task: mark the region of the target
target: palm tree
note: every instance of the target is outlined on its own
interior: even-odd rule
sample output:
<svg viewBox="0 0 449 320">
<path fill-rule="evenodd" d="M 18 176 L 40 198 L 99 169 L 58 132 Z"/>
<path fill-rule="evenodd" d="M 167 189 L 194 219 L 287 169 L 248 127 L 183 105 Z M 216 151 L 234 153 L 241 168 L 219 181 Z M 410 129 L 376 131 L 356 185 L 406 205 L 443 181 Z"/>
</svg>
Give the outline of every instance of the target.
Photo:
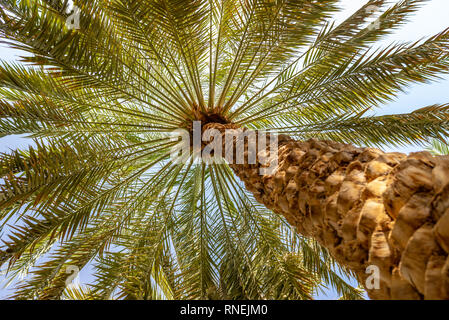
<svg viewBox="0 0 449 320">
<path fill-rule="evenodd" d="M 14 297 L 48 299 L 61 297 L 151 299 L 163 298 L 308 299 L 322 282 L 332 285 L 346 298 L 356 298 L 360 293 L 345 283 L 333 269 L 334 261 L 339 263 L 342 273 L 355 275 L 371 299 L 449 298 L 449 245 L 448 160 L 425 152 L 412 154 L 386 153 L 374 148 L 387 144 L 426 143 L 426 139 L 447 137 L 449 105 L 432 105 L 408 114 L 377 116 L 366 112 L 392 99 L 409 84 L 428 82 L 449 71 L 449 29 L 414 44 L 393 44 L 384 49 L 371 50 L 372 45 L 404 23 L 426 0 L 403 0 L 389 6 L 386 0 L 372 0 L 339 25 L 329 19 L 338 9 L 338 1 L 286 0 L 78 0 L 74 14 L 67 13 L 68 0 L 2 0 L 0 35 L 11 47 L 31 53 L 22 59 L 28 66 L 4 63 L 0 68 L 0 129 L 2 135 L 25 134 L 35 138 L 36 146 L 1 155 L 2 196 L 0 218 L 3 225 L 12 219 L 17 222 L 8 236 L 0 258 L 16 274 L 32 271 L 33 276 L 17 289 Z M 192 122 L 201 121 L 205 127 L 220 130 L 240 128 L 260 135 L 262 128 L 279 138 L 277 171 L 260 176 L 262 162 L 238 164 L 209 164 L 197 161 L 193 155 L 184 164 L 171 161 L 170 152 L 175 143 L 168 133 L 180 128 L 192 131 Z M 65 290 L 68 266 L 84 267 L 94 260 L 96 281 L 87 289 Z M 379 272 L 380 286 L 369 287 L 370 266 Z M 79 26 L 68 23 L 79 18 Z"/>
</svg>

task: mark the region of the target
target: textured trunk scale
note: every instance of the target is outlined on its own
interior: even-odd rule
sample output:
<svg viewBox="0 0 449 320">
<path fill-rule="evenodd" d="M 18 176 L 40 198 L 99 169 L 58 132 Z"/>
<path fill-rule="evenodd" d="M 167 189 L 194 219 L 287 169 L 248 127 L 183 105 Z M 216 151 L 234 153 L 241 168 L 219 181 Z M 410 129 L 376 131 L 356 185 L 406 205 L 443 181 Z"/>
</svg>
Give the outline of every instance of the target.
<svg viewBox="0 0 449 320">
<path fill-rule="evenodd" d="M 273 175 L 259 175 L 260 163 L 254 165 L 248 164 L 230 166 L 257 200 L 276 213 L 283 215 L 292 226 L 302 235 L 313 238 L 326 247 L 335 259 L 355 272 L 360 283 L 365 286 L 366 278 L 371 275 L 365 270 L 372 264 L 380 269 L 380 289 L 367 290 L 370 299 L 449 299 L 449 157 L 435 157 L 427 152 L 412 153 L 408 156 L 400 153 L 385 153 L 375 148 L 360 148 L 330 141 L 297 141 L 285 136 L 279 136 L 278 167 Z M 221 130 L 237 127 L 233 125 L 208 124 L 204 129 L 212 127 Z"/>
</svg>

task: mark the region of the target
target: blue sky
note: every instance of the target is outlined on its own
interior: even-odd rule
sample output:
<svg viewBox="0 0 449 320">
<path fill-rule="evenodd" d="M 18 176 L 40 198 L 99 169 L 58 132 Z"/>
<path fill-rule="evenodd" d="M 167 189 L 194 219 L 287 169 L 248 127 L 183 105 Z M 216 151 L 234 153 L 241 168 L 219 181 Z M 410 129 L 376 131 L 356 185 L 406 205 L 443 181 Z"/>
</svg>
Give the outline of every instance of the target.
<svg viewBox="0 0 449 320">
<path fill-rule="evenodd" d="M 435 34 L 449 27 L 449 21 L 448 17 L 449 9 L 449 0 L 431 0 L 416 14 L 412 17 L 410 22 L 392 35 L 384 40 L 380 45 L 385 45 L 392 42 L 415 41 Z M 376 114 L 385 114 L 406 113 L 422 107 L 438 103 L 449 103 L 449 76 L 445 76 L 443 80 L 429 84 L 422 85 L 414 85 L 409 87 L 407 91 L 399 96 L 394 102 L 387 104 L 381 108 L 376 110 Z M 24 147 L 29 144 L 29 140 L 21 137 L 13 136 L 0 138 L 0 152 L 4 152 L 12 149 Z M 341 0 L 344 10 L 335 16 L 338 22 L 351 14 L 366 2 L 365 0 Z M 20 53 L 0 45 L 0 59 L 10 61 L 16 61 Z M 411 152 L 418 151 L 423 148 L 411 145 L 399 148 L 383 148 L 387 151 L 392 151 Z M 316 298 L 321 299 L 333 299 L 337 298 L 336 293 L 330 290 L 325 294 L 321 294 Z M 88 281 L 88 272 L 83 272 L 80 277 L 82 282 Z M 7 291 L 1 288 L 0 282 L 0 298 L 5 297 Z"/>
</svg>

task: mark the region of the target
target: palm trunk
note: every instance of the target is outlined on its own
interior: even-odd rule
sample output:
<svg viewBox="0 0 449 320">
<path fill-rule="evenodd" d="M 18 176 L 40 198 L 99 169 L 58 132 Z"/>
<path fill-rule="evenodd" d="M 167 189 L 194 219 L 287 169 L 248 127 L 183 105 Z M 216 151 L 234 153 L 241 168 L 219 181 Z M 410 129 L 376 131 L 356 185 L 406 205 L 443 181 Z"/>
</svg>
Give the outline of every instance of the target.
<svg viewBox="0 0 449 320">
<path fill-rule="evenodd" d="M 427 152 L 414 153 L 408 156 L 400 153 L 387 153 L 371 148 L 359 148 L 330 141 L 311 140 L 306 142 L 296 141 L 288 137 L 280 136 L 278 150 L 278 167 L 273 175 L 259 175 L 260 162 L 254 165 L 247 164 L 230 166 L 257 200 L 276 213 L 283 215 L 292 226 L 301 234 L 315 239 L 326 248 L 337 261 L 353 271 L 372 299 L 449 299 L 449 157 L 435 157 Z M 380 272 L 380 288 L 369 289 L 366 285 L 366 280 L 371 275 L 369 266 L 376 266 Z M 223 129 L 236 126 L 230 125 L 209 124 L 214 128 Z"/>
</svg>

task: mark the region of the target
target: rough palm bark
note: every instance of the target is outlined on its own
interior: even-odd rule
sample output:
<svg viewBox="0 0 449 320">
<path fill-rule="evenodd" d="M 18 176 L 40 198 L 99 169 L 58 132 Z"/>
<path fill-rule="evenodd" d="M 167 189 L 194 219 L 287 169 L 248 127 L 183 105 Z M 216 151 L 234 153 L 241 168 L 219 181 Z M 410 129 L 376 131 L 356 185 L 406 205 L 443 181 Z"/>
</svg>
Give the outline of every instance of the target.
<svg viewBox="0 0 449 320">
<path fill-rule="evenodd" d="M 375 148 L 360 148 L 330 141 L 297 141 L 285 136 L 280 136 L 278 148 L 278 168 L 272 175 L 259 175 L 259 168 L 263 165 L 257 160 L 257 164 L 229 165 L 244 183 L 247 189 L 252 192 L 257 200 L 276 213 L 283 215 L 292 226 L 302 235 L 313 238 L 326 247 L 337 261 L 353 270 L 359 281 L 364 286 L 368 276 L 367 267 L 373 265 L 380 269 L 380 289 L 366 289 L 371 299 L 449 299 L 449 157 L 435 157 L 427 152 L 412 153 L 408 156 L 401 153 L 385 153 Z M 209 124 L 204 129 L 213 127 L 218 129 L 237 128 L 233 125 Z"/>
</svg>

